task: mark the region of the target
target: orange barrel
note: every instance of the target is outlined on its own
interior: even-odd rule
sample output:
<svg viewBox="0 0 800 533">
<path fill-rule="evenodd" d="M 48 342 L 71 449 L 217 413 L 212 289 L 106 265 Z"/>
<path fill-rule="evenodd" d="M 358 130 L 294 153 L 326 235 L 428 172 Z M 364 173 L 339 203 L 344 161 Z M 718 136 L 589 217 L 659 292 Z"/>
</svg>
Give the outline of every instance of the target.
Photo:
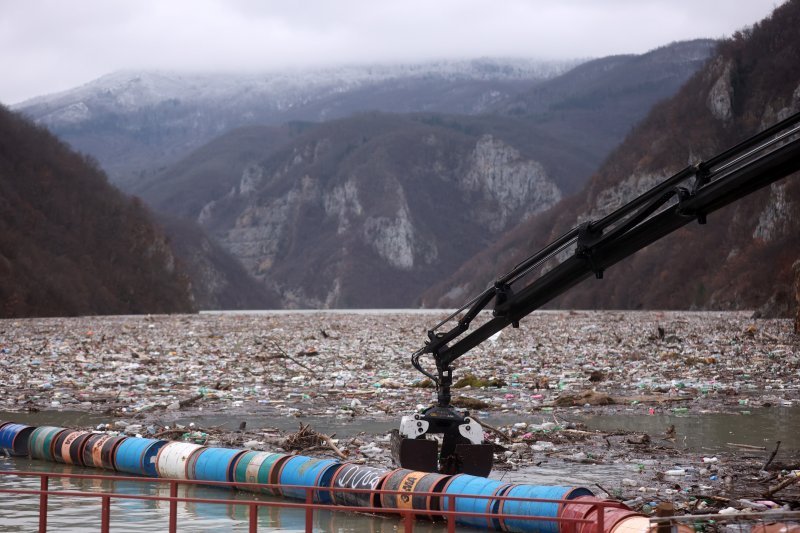
<svg viewBox="0 0 800 533">
<path fill-rule="evenodd" d="M 330 487 L 331 478 L 341 463 L 330 459 L 319 459 L 298 455 L 290 458 L 282 464 L 278 476 L 278 482 L 282 485 L 289 485 L 307 487 Z M 305 500 L 307 491 L 300 488 L 281 488 L 280 491 L 283 496 L 290 498 Z M 322 503 L 328 504 L 332 503 L 330 490 L 313 491 L 313 502 Z"/>
<path fill-rule="evenodd" d="M 636 516 L 631 516 L 618 521 L 611 531 L 613 533 L 648 533 L 650 530 L 650 520 L 645 516 L 638 515 Z M 680 533 L 687 533 L 694 530 L 690 528 L 688 531 L 682 529 Z M 680 526 L 681 528 L 685 528 L 688 526 Z"/>
<path fill-rule="evenodd" d="M 87 432 L 80 430 L 69 429 L 55 437 L 51 446 L 52 456 L 55 461 L 61 463 L 67 463 L 69 458 L 69 445 L 79 436 Z M 69 438 L 69 442 L 65 449 L 65 443 Z M 66 453 L 66 459 L 65 459 L 65 451 Z"/>
<path fill-rule="evenodd" d="M 589 496 L 593 495 L 590 490 L 582 487 L 513 485 L 505 492 L 504 496 L 535 499 L 568 500 L 583 496 Z M 503 500 L 499 506 L 499 514 L 548 517 L 558 518 L 562 504 L 553 502 L 514 500 Z M 511 531 L 545 533 L 559 533 L 559 524 L 556 520 L 548 521 L 538 520 L 506 519 L 500 518 L 500 524 L 504 530 Z M 587 533 L 585 527 L 581 533 Z"/>
<path fill-rule="evenodd" d="M 589 513 L 596 508 L 596 503 L 604 500 L 593 496 L 578 496 L 569 503 L 563 505 L 560 510 L 559 514 L 559 518 L 586 519 Z M 561 533 L 578 533 L 584 524 L 582 523 L 567 521 L 560 521 L 560 529 Z"/>
<path fill-rule="evenodd" d="M 598 531 L 597 523 L 598 515 L 598 506 L 591 510 L 585 517 L 594 523 L 583 524 L 578 533 L 610 533 L 618 523 L 624 519 L 643 515 L 632 510 L 628 507 L 621 504 L 623 507 L 603 507 L 603 513 L 604 519 L 602 532 Z"/>
<path fill-rule="evenodd" d="M 64 455 L 65 462 L 69 464 L 83 465 L 82 457 L 83 453 L 83 449 L 88 439 L 92 436 L 92 432 L 83 432 L 68 443 L 66 440 L 64 446 L 68 446 Z"/>
<path fill-rule="evenodd" d="M 490 497 L 495 496 L 503 496 L 512 484 L 477 476 L 465 474 L 454 475 L 447 483 L 442 490 L 441 501 L 441 509 L 447 511 L 453 510 L 459 512 L 482 513 L 489 515 L 496 515 L 501 504 L 499 500 Z M 500 529 L 500 524 L 495 517 L 456 516 L 456 522 L 463 524 L 481 528 Z M 450 509 L 450 501 L 449 494 L 458 495 L 458 494 L 475 495 L 475 499 L 461 496 L 455 496 L 454 509 Z"/>
<path fill-rule="evenodd" d="M 37 428 L 31 435 L 29 441 L 29 453 L 32 458 L 53 461 L 53 440 L 57 439 L 61 434 L 70 431 L 64 428 L 49 426 L 42 426 Z"/>
<path fill-rule="evenodd" d="M 128 439 L 128 437 L 122 436 L 114 436 L 103 443 L 98 451 L 96 446 L 92 451 L 93 457 L 93 461 L 97 467 L 102 466 L 102 468 L 110 470 L 116 470 L 116 462 L 115 464 L 116 453 L 121 444 Z"/>
<path fill-rule="evenodd" d="M 206 447 L 194 443 L 184 442 L 169 442 L 159 450 L 155 461 L 158 477 L 170 479 L 189 479 L 188 474 L 188 464 L 192 454 Z"/>
<path fill-rule="evenodd" d="M 104 443 L 112 437 L 110 435 L 103 433 L 92 433 L 84 444 L 82 456 L 82 464 L 85 466 L 102 468 L 102 462 L 99 453 Z M 96 445 L 99 445 L 98 450 L 97 462 L 93 455 L 93 451 Z"/>
<path fill-rule="evenodd" d="M 335 472 L 331 482 L 331 487 L 339 489 L 360 489 L 374 491 L 380 490 L 385 478 L 392 472 L 386 469 L 351 463 L 345 463 Z M 380 499 L 378 493 L 361 492 L 357 493 L 341 491 L 331 491 L 333 504 L 339 505 L 365 507 L 379 507 Z"/>
<path fill-rule="evenodd" d="M 10 455 L 15 456 L 26 456 L 29 454 L 30 438 L 36 428 L 28 425 L 6 422 L 0 424 L 0 449 L 7 450 Z"/>
</svg>

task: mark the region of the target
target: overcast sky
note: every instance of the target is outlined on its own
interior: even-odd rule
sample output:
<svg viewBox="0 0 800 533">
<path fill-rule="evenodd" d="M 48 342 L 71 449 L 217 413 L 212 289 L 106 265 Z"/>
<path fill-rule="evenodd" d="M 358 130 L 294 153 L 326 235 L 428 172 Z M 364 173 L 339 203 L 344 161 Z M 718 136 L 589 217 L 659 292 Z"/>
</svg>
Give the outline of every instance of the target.
<svg viewBox="0 0 800 533">
<path fill-rule="evenodd" d="M 191 71 L 240 70 L 254 71 L 372 62 L 407 62 L 434 59 L 492 57 L 577 58 L 641 52 L 675 41 L 703 37 L 720 38 L 766 17 L 782 0 L 0 0 L 0 103 L 9 104 L 80 85 L 112 71 L 135 69 L 178 69 Z"/>
</svg>

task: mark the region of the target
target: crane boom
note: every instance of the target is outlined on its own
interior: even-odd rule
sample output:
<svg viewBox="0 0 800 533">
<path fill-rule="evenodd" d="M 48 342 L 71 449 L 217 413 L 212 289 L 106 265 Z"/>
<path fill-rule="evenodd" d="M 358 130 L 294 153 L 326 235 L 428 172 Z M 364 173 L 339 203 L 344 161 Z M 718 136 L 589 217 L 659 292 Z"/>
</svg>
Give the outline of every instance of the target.
<svg viewBox="0 0 800 533">
<path fill-rule="evenodd" d="M 438 469 L 447 472 L 462 471 L 486 475 L 491 467 L 490 449 L 481 448 L 475 429 L 480 427 L 474 420 L 452 408 L 450 391 L 454 361 L 490 337 L 508 326 L 517 327 L 521 319 L 591 276 L 601 279 L 606 269 L 695 220 L 704 225 L 711 213 L 799 170 L 800 166 L 800 112 L 705 161 L 687 167 L 602 218 L 581 223 L 521 262 L 473 299 L 428 331 L 425 345 L 412 355 L 412 365 L 436 383 L 438 403 L 412 418 L 404 417 L 400 432 L 403 442 L 395 442 L 395 459 L 402 465 L 425 467 L 420 469 L 436 470 L 436 459 L 422 459 L 421 449 L 427 433 L 444 433 L 444 438 Z M 493 317 L 472 331 L 470 325 L 480 312 L 493 303 Z M 434 359 L 436 374 L 423 367 L 421 359 L 427 355 Z M 485 467 L 488 455 L 489 470 Z M 408 451 L 402 454 L 404 444 Z"/>
</svg>

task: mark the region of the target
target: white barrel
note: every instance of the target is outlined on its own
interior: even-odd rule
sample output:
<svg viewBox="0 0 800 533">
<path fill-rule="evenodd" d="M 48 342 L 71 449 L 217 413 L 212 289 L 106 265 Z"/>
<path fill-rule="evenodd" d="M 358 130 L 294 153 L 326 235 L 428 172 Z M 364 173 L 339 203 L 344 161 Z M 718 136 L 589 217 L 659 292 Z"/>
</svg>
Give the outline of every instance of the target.
<svg viewBox="0 0 800 533">
<path fill-rule="evenodd" d="M 198 444 L 183 442 L 170 442 L 162 447 L 159 451 L 156 460 L 156 469 L 159 477 L 173 479 L 189 479 L 187 471 L 187 465 L 192 454 L 206 447 Z"/>
</svg>

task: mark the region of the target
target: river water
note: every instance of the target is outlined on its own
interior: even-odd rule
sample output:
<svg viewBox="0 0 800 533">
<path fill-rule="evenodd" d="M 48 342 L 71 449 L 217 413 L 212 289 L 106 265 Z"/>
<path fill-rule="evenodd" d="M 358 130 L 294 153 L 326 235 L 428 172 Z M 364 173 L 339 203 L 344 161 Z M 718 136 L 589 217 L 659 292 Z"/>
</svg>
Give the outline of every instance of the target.
<svg viewBox="0 0 800 533">
<path fill-rule="evenodd" d="M 677 437 L 676 445 L 700 453 L 712 453 L 717 450 L 731 449 L 729 443 L 772 448 L 778 439 L 782 442 L 781 451 L 800 451 L 800 407 L 744 410 L 734 413 L 683 414 L 647 416 L 618 414 L 580 417 L 591 429 L 644 431 L 656 438 L 669 425 L 675 425 Z M 270 499 L 265 496 L 208 487 L 182 487 L 180 496 L 231 500 L 231 505 L 179 503 L 179 531 L 248 531 L 248 510 L 242 506 L 235 506 L 232 502 L 250 499 Z M 594 487 L 609 479 L 618 479 L 630 475 L 630 465 L 546 464 L 511 472 L 495 471 L 491 477 L 505 481 L 545 485 L 562 485 Z M 0 471 L 26 470 L 107 475 L 108 480 L 52 480 L 51 489 L 107 491 L 128 494 L 168 495 L 168 487 L 155 484 L 115 480 L 111 472 L 19 458 L 0 459 Z M 168 522 L 168 503 L 139 500 L 112 501 L 112 529 L 148 532 L 165 530 Z M 52 531 L 98 531 L 100 522 L 100 499 L 70 499 L 52 497 L 49 506 L 49 526 Z M 402 530 L 402 525 L 396 518 L 330 511 L 314 511 L 315 531 L 384 532 Z M 34 531 L 38 520 L 38 497 L 0 494 L 0 530 L 5 531 Z M 74 412 L 0 413 L 0 418 L 35 425 L 60 424 L 89 426 L 107 421 L 102 415 Z M 309 419 L 316 429 L 344 436 L 362 431 L 380 433 L 395 427 L 396 421 L 382 420 L 341 421 Z M 259 531 L 303 531 L 304 515 L 300 510 L 264 508 L 259 515 Z M 0 476 L 0 488 L 38 488 L 38 479 Z M 287 423 L 294 427 L 299 420 L 269 419 L 252 420 L 253 425 L 280 427 Z M 418 522 L 414 531 L 430 532 L 446 530 L 441 524 Z M 210 418 L 200 422 L 210 424 L 216 422 Z M 488 419 L 489 423 L 498 424 L 504 421 Z"/>
</svg>

